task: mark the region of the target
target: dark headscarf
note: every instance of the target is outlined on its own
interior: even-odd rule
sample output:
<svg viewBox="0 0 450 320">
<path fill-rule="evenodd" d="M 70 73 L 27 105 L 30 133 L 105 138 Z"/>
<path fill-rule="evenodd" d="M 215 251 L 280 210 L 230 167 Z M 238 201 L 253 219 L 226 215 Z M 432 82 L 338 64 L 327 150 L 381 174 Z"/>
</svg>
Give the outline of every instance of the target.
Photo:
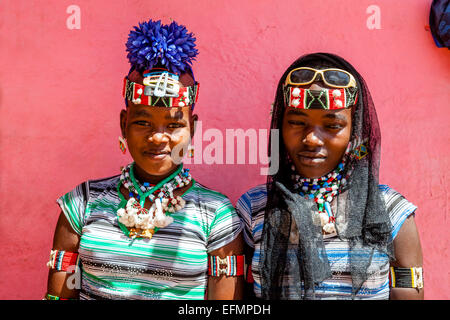
<svg viewBox="0 0 450 320">
<path fill-rule="evenodd" d="M 392 259 L 393 253 L 391 232 L 392 226 L 378 184 L 380 153 L 380 130 L 374 105 L 364 79 L 347 61 L 335 55 L 326 53 L 316 53 L 302 56 L 289 67 L 279 81 L 272 113 L 271 128 L 281 130 L 285 107 L 283 97 L 283 84 L 289 71 L 302 66 L 319 67 L 326 66 L 338 68 L 348 71 L 356 78 L 358 89 L 358 99 L 352 114 L 352 134 L 350 140 L 352 147 L 358 146 L 362 141 L 366 141 L 368 155 L 359 160 L 346 154 L 346 165 L 344 174 L 349 173 L 348 183 L 344 186 L 336 200 L 341 211 L 334 214 L 345 214 L 347 223 L 345 228 L 338 228 L 338 237 L 349 242 L 349 258 L 352 281 L 352 295 L 355 295 L 370 275 L 368 268 L 375 249 L 385 253 Z M 279 172 L 267 178 L 267 188 L 268 194 L 263 231 L 261 241 L 261 256 L 260 265 L 262 299 L 288 299 L 288 289 L 284 284 L 289 283 L 290 291 L 295 290 L 301 299 L 315 299 L 315 285 L 332 276 L 324 245 L 322 234 L 322 227 L 314 224 L 312 216 L 317 213 L 317 206 L 313 200 L 303 198 L 293 191 L 288 155 L 280 133 L 279 150 Z M 296 259 L 290 258 L 287 251 L 296 253 Z M 288 268 L 290 279 L 286 280 Z M 301 288 L 302 281 L 304 285 L 303 295 Z"/>
</svg>

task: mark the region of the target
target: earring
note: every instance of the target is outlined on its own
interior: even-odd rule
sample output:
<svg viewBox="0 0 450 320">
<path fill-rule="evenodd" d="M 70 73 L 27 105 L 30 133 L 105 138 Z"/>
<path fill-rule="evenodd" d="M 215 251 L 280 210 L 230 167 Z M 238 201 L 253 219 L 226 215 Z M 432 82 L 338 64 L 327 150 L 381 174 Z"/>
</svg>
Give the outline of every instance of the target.
<svg viewBox="0 0 450 320">
<path fill-rule="evenodd" d="M 189 158 L 193 158 L 194 156 L 194 145 L 193 147 L 190 143 L 188 147 L 188 151 L 187 155 Z"/>
<path fill-rule="evenodd" d="M 120 136 L 119 137 L 119 147 L 123 154 L 125 154 L 127 149 L 127 146 L 126 139 Z"/>
</svg>

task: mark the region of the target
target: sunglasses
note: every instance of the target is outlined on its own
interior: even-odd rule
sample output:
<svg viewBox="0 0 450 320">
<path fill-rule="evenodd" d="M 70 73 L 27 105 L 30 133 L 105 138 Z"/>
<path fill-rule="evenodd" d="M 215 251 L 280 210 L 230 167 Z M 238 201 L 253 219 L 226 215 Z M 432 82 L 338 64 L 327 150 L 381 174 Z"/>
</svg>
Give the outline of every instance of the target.
<svg viewBox="0 0 450 320">
<path fill-rule="evenodd" d="M 293 70 L 289 73 L 285 81 L 285 85 L 306 85 L 310 84 L 315 81 L 318 75 L 320 75 L 324 83 L 329 86 L 335 88 L 343 88 L 356 87 L 356 81 L 352 74 L 344 70 L 339 69 L 335 68 L 331 68 L 319 70 L 313 68 L 305 67 L 301 67 Z M 320 77 L 316 80 L 319 81 Z"/>
</svg>

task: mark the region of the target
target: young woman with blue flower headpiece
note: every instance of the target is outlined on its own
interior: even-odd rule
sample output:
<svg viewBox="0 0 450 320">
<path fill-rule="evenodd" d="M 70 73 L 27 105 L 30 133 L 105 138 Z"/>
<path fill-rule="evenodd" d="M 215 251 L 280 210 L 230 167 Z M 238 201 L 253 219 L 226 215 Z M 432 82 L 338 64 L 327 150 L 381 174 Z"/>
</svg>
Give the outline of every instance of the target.
<svg viewBox="0 0 450 320">
<path fill-rule="evenodd" d="M 285 72 L 278 83 L 270 128 L 280 130 L 279 155 L 271 155 L 272 161 L 278 161 L 280 171 L 268 177 L 267 183 L 250 189 L 237 201 L 237 210 L 244 222 L 248 264 L 251 268 L 247 277 L 251 291 L 259 299 L 423 299 L 422 255 L 419 237 L 414 220 L 416 207 L 393 189 L 385 185 L 379 185 L 380 133 L 376 112 L 368 89 L 362 77 L 347 61 L 335 55 L 323 53 L 301 56 Z"/>
<path fill-rule="evenodd" d="M 48 266 L 50 269 L 46 299 L 55 299 L 241 299 L 244 268 L 241 222 L 227 197 L 203 186 L 192 178 L 188 169 L 183 168 L 182 159 L 187 153 L 197 117 L 193 112 L 198 93 L 198 86 L 191 67 L 197 53 L 194 36 L 176 22 L 166 25 L 151 20 L 140 24 L 131 31 L 126 45 L 131 68 L 123 83 L 123 91 L 126 107 L 120 114 L 121 137 L 120 148 L 124 153 L 128 149 L 134 161 L 123 168 L 121 174 L 105 179 L 86 181 L 57 200 L 62 210 L 56 229 Z"/>
</svg>

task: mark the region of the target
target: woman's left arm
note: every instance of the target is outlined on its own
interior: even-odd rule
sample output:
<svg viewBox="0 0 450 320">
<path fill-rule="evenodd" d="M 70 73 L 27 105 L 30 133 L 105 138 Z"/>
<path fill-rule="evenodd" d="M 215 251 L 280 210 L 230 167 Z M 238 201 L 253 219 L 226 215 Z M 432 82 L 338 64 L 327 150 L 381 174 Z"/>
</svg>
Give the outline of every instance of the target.
<svg viewBox="0 0 450 320">
<path fill-rule="evenodd" d="M 395 261 L 391 262 L 391 267 L 407 268 L 418 267 L 422 267 L 423 263 L 422 250 L 419 236 L 416 224 L 414 218 L 414 213 L 406 219 L 394 240 Z M 396 287 L 391 289 L 390 294 L 390 300 L 422 300 L 424 297 L 424 288 L 417 289 L 415 288 L 402 288 Z"/>
<path fill-rule="evenodd" d="M 207 300 L 239 300 L 243 299 L 243 294 L 244 276 L 230 276 L 222 275 L 218 277 L 209 276 L 208 280 L 207 295 Z M 238 237 L 228 244 L 220 248 L 209 253 L 210 256 L 217 256 L 221 258 L 224 258 L 228 256 L 237 256 L 243 254 L 243 238 L 241 232 Z"/>
</svg>

